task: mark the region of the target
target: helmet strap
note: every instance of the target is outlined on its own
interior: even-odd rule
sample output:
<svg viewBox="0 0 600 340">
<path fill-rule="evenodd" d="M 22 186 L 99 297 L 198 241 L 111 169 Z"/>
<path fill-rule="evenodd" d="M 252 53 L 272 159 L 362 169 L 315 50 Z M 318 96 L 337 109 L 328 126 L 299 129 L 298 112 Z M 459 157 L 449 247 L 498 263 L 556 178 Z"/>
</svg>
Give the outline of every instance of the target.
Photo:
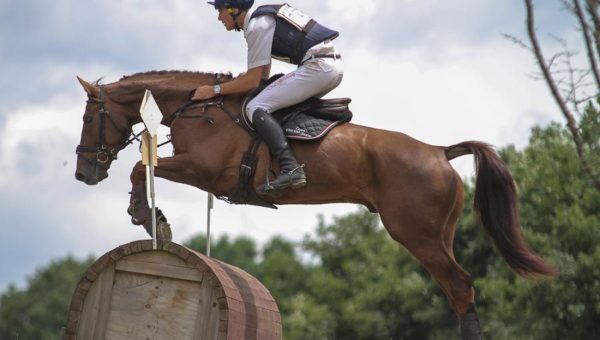
<svg viewBox="0 0 600 340">
<path fill-rule="evenodd" d="M 241 15 L 242 11 L 239 7 L 237 13 L 234 13 L 234 8 L 228 8 L 228 12 L 233 19 L 234 20 L 235 28 L 236 31 L 241 31 L 241 27 L 239 25 L 237 21 L 237 18 Z"/>
</svg>

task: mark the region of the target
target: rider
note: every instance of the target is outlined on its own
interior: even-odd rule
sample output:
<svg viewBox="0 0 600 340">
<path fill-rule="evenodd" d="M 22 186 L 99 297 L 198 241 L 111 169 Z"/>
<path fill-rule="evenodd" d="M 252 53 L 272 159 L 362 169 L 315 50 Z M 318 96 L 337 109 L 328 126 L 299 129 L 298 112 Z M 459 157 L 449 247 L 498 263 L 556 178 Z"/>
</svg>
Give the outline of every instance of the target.
<svg viewBox="0 0 600 340">
<path fill-rule="evenodd" d="M 222 22 L 227 30 L 243 31 L 248 46 L 247 61 L 247 72 L 228 82 L 213 86 L 205 85 L 197 88 L 193 100 L 204 100 L 219 95 L 243 93 L 255 88 L 269 76 L 272 57 L 299 66 L 296 70 L 282 77 L 267 87 L 247 104 L 246 113 L 257 133 L 261 136 L 280 164 L 280 173 L 276 179 L 264 185 L 260 191 L 281 190 L 289 187 L 296 188 L 306 185 L 306 178 L 303 168 L 297 161 L 278 122 L 271 115 L 276 110 L 296 104 L 312 97 L 321 97 L 338 86 L 343 78 L 342 62 L 332 42 L 340 33 L 321 25 L 302 12 L 288 5 L 264 5 L 250 11 L 255 0 L 217 0 L 208 2 L 218 10 L 218 20 Z"/>
</svg>

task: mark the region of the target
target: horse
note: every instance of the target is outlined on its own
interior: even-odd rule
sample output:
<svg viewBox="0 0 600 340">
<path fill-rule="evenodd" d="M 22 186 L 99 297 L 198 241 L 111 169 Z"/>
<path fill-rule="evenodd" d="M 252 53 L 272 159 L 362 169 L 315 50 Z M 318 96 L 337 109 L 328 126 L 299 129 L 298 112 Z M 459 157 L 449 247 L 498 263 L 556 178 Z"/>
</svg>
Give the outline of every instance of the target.
<svg viewBox="0 0 600 340">
<path fill-rule="evenodd" d="M 509 170 L 491 146 L 480 141 L 465 141 L 449 146 L 429 145 L 402 133 L 362 126 L 347 122 L 330 130 L 326 137 L 318 140 L 290 142 L 299 161 L 304 164 L 308 182 L 304 188 L 283 191 L 276 195 L 263 195 L 261 199 L 270 204 L 299 204 L 348 203 L 360 204 L 377 213 L 391 238 L 405 247 L 424 267 L 441 287 L 458 319 L 463 339 L 482 339 L 483 335 L 475 308 L 475 292 L 472 278 L 456 261 L 453 250 L 453 239 L 464 202 L 464 188 L 460 177 L 448 161 L 464 155 L 474 154 L 476 173 L 474 207 L 486 232 L 511 269 L 523 278 L 532 279 L 557 276 L 559 272 L 529 248 L 524 239 L 520 223 L 515 183 Z M 95 185 L 107 177 L 109 168 L 120 150 L 132 143 L 132 126 L 142 121 L 139 108 L 146 89 L 152 92 L 163 115 L 162 123 L 170 128 L 173 156 L 159 159 L 154 175 L 176 182 L 191 185 L 224 198 L 236 189 L 240 175 L 240 163 L 251 140 L 251 135 L 238 124 L 245 93 L 231 95 L 189 106 L 190 93 L 199 86 L 234 79 L 232 75 L 183 71 L 150 71 L 122 77 L 119 81 L 107 84 L 89 83 L 77 77 L 88 97 L 84 114 L 80 144 L 77 148 L 76 179 L 90 185 Z M 148 225 L 150 216 L 145 190 L 145 167 L 138 161 L 131 173 L 132 192 L 129 210 L 134 224 Z M 255 189 L 267 180 L 272 166 L 268 150 L 263 143 L 256 149 L 258 159 L 252 184 Z M 185 114 L 173 114 L 181 111 L 186 108 Z"/>
</svg>

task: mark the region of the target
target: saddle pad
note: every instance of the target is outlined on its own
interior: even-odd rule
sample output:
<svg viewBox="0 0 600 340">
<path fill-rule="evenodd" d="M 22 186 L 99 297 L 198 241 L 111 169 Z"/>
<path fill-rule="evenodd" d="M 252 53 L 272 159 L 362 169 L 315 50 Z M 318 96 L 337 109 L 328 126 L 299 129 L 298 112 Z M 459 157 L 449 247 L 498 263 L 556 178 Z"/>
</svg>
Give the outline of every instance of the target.
<svg viewBox="0 0 600 340">
<path fill-rule="evenodd" d="M 288 114 L 281 123 L 284 131 L 288 139 L 303 140 L 311 140 L 318 139 L 324 136 L 334 127 L 343 122 L 343 120 L 333 121 L 314 117 L 301 112 Z"/>
</svg>

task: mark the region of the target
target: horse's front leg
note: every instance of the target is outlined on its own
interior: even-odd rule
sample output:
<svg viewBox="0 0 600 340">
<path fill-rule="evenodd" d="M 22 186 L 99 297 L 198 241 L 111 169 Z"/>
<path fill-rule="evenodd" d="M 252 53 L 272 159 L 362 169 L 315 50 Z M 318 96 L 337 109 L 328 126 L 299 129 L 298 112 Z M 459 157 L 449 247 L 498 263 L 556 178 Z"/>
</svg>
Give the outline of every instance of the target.
<svg viewBox="0 0 600 340">
<path fill-rule="evenodd" d="M 148 203 L 148 196 L 146 182 L 146 168 L 140 160 L 134 167 L 131 174 L 132 189 L 130 193 L 130 201 L 127 211 L 131 216 L 131 220 L 134 225 L 143 225 L 148 234 L 152 236 L 152 226 L 151 209 Z M 169 180 L 178 181 L 179 178 L 178 174 L 182 164 L 182 157 L 175 156 L 159 159 L 157 167 L 155 169 L 155 175 Z M 166 217 L 158 207 L 156 210 L 157 232 L 157 238 L 163 240 L 171 240 L 172 234 Z"/>
</svg>

